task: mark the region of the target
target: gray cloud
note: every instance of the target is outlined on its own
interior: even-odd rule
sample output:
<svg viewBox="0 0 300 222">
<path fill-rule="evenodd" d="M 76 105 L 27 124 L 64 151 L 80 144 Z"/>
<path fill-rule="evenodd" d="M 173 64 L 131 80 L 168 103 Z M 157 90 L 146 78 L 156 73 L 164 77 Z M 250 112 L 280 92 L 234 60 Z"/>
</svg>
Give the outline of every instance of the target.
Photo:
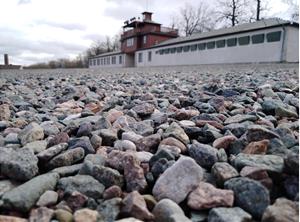
<svg viewBox="0 0 300 222">
<path fill-rule="evenodd" d="M 40 25 L 45 25 L 53 27 L 60 28 L 68 30 L 78 30 L 82 31 L 86 30 L 86 26 L 82 25 L 83 24 L 73 23 L 64 23 L 62 22 L 60 23 L 52 21 L 43 20 L 39 20 L 35 22 L 35 24 Z"/>
<path fill-rule="evenodd" d="M 23 37 L 22 33 L 7 29 L 0 29 L 0 54 L 8 53 L 13 59 L 16 58 L 19 58 L 14 60 L 22 63 L 20 65 L 46 61 L 50 59 L 62 58 L 66 58 L 71 54 L 77 54 L 81 53 L 86 50 L 86 46 L 74 43 L 68 43 L 56 41 L 48 41 L 44 40 L 38 41 L 34 41 L 27 39 Z M 47 54 L 54 55 L 54 57 L 48 57 L 40 58 L 37 56 L 30 56 L 31 54 L 35 55 L 43 54 Z M 24 53 L 28 53 L 30 55 L 25 57 L 21 55 Z"/>
</svg>

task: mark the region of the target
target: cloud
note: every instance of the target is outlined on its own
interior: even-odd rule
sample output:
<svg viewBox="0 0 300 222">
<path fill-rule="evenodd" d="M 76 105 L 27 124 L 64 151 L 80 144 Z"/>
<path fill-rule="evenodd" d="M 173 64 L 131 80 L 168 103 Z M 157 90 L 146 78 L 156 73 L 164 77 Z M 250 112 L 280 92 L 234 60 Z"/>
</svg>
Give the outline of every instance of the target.
<svg viewBox="0 0 300 222">
<path fill-rule="evenodd" d="M 31 0 L 19 0 L 18 3 L 18 5 L 27 4 L 31 3 Z"/>
<path fill-rule="evenodd" d="M 68 30 L 79 30 L 83 31 L 86 30 L 86 26 L 82 25 L 83 24 L 73 23 L 67 23 L 51 21 L 43 20 L 39 20 L 34 23 L 37 25 L 45 25 Z"/>
</svg>

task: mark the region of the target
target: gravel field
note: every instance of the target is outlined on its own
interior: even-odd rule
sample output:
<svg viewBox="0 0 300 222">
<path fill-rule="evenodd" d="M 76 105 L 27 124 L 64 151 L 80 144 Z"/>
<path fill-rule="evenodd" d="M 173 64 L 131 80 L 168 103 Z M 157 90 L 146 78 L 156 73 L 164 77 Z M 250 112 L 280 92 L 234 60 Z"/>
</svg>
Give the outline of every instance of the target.
<svg viewBox="0 0 300 222">
<path fill-rule="evenodd" d="M 299 220 L 298 206 L 299 196 L 299 64 L 241 64 L 237 65 L 214 65 L 93 70 L 89 69 L 25 70 L 0 70 L 0 221 L 74 222 L 137 222 L 141 221 L 174 222 L 244 222 L 248 221 L 277 222 L 295 222 Z"/>
</svg>

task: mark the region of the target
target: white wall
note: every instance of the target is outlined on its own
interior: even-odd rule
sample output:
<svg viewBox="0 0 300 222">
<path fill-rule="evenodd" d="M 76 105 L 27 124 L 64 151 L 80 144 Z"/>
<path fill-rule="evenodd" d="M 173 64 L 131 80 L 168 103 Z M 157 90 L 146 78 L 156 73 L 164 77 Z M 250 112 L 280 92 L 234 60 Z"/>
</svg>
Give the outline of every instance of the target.
<svg viewBox="0 0 300 222">
<path fill-rule="evenodd" d="M 280 26 L 279 28 L 271 28 L 263 30 L 253 31 L 246 33 L 238 34 L 234 34 L 229 36 L 209 39 L 205 40 L 173 45 L 145 50 L 139 51 L 135 53 L 136 66 L 153 66 L 176 65 L 183 65 L 206 64 L 229 63 L 247 63 L 270 62 L 281 62 L 281 51 L 282 43 L 283 39 L 281 34 L 281 41 L 277 42 L 267 42 L 265 35 L 265 42 L 260 44 L 252 44 L 251 39 L 249 45 L 230 47 L 210 49 L 200 50 L 185 52 L 170 54 L 155 54 L 156 51 L 160 49 L 169 48 L 188 45 L 197 44 L 203 42 L 207 42 L 214 41 L 236 37 L 240 37 L 249 35 L 273 32 L 283 30 Z M 138 60 L 138 53 L 143 52 L 143 62 L 139 63 Z M 152 50 L 152 61 L 148 63 L 148 51 Z"/>
<path fill-rule="evenodd" d="M 299 29 L 294 27 L 286 27 L 286 34 L 284 52 L 284 61 L 289 62 L 299 62 Z"/>
</svg>

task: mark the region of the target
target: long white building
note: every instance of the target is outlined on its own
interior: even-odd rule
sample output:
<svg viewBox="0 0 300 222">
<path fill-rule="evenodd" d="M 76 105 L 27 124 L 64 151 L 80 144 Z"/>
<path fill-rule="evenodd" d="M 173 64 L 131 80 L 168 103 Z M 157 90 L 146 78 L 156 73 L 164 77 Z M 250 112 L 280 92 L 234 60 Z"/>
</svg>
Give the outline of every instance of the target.
<svg viewBox="0 0 300 222">
<path fill-rule="evenodd" d="M 122 50 L 118 52 L 108 53 L 103 54 L 90 58 L 89 63 L 89 68 L 116 67 L 132 67 L 155 66 L 186 65 L 213 64 L 240 63 L 288 62 L 299 62 L 299 23 L 295 23 L 275 18 L 244 24 L 236 26 L 193 35 L 188 37 L 175 37 L 173 36 L 159 42 L 147 43 L 147 40 L 151 42 L 151 32 L 147 33 L 140 28 L 139 31 L 135 23 L 132 30 L 124 32 L 121 40 L 122 46 Z M 143 44 L 139 43 L 141 39 Z"/>
</svg>

